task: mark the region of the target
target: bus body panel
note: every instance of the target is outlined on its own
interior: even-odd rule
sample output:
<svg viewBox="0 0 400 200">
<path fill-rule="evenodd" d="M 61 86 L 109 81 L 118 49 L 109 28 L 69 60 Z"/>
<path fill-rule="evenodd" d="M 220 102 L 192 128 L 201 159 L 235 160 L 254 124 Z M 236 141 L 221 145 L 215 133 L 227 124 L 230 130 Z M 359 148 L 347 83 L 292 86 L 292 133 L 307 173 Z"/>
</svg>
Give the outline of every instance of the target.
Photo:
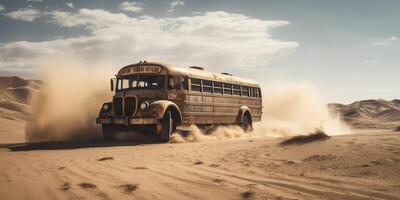
<svg viewBox="0 0 400 200">
<path fill-rule="evenodd" d="M 261 115 L 262 103 L 261 99 L 245 97 L 215 94 L 208 93 L 194 92 L 188 92 L 186 95 L 184 111 L 183 116 L 190 124 L 238 124 L 237 118 L 241 106 L 247 106 L 250 110 L 253 123 L 261 120 Z"/>
</svg>

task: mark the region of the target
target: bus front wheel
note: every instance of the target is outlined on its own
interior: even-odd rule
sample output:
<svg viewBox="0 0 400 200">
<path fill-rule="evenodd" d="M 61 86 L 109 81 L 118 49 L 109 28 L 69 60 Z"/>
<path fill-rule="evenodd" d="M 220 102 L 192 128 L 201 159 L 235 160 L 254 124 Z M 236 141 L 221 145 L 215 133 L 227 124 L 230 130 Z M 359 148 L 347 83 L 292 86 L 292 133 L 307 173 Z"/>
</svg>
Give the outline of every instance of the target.
<svg viewBox="0 0 400 200">
<path fill-rule="evenodd" d="M 108 142 L 111 141 L 115 140 L 115 135 L 117 131 L 117 127 L 113 126 L 114 125 L 109 125 L 103 124 L 102 127 L 102 133 L 104 141 Z"/>
<path fill-rule="evenodd" d="M 161 121 L 161 127 L 160 138 L 161 142 L 169 142 L 171 135 L 174 131 L 174 124 L 172 116 L 171 111 L 166 111 Z"/>
</svg>

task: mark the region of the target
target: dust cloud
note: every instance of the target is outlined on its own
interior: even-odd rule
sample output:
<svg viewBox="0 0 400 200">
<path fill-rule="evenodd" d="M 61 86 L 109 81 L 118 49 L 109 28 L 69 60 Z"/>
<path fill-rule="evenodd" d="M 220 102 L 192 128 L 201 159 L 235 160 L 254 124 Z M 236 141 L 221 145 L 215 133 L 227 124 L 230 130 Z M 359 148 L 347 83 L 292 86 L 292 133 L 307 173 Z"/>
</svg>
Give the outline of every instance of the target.
<svg viewBox="0 0 400 200">
<path fill-rule="evenodd" d="M 26 138 L 28 142 L 57 141 L 74 141 L 101 140 L 101 127 L 95 124 L 95 119 L 102 104 L 111 99 L 112 94 L 109 90 L 108 79 L 113 72 L 112 68 L 101 66 L 88 67 L 83 64 L 72 59 L 50 61 L 55 64 L 44 64 L 41 73 L 41 78 L 44 82 L 44 86 L 32 97 L 32 112 L 26 128 Z M 250 133 L 244 133 L 238 126 L 223 126 L 215 128 L 211 133 L 206 134 L 196 127 L 192 127 L 193 130 L 186 137 L 176 133 L 172 134 L 171 142 L 186 142 L 242 138 L 275 137 L 291 136 L 312 133 L 317 127 L 330 135 L 350 133 L 350 129 L 336 116 L 329 112 L 328 108 L 315 87 L 306 83 L 289 83 L 282 85 L 270 85 L 263 88 L 263 118 L 261 122 L 253 123 L 254 130 Z"/>
<path fill-rule="evenodd" d="M 188 142 L 214 140 L 235 139 L 266 137 L 282 137 L 298 135 L 305 135 L 315 131 L 316 129 L 320 129 L 329 135 L 335 135 L 352 133 L 350 128 L 344 124 L 340 118 L 334 114 L 330 112 L 325 102 L 314 86 L 308 83 L 293 83 L 295 82 L 282 85 L 271 85 L 263 88 L 263 114 L 261 122 L 253 123 L 253 131 L 249 133 L 244 133 L 239 126 L 218 127 L 208 134 L 204 134 L 204 132 L 196 127 L 192 127 L 192 131 L 185 137 L 175 132 L 172 136 L 171 142 Z"/>
<path fill-rule="evenodd" d="M 28 142 L 71 141 L 83 141 L 101 139 L 101 130 L 99 126 L 95 124 L 95 119 L 102 104 L 111 99 L 111 94 L 107 80 L 113 72 L 109 68 L 102 66 L 89 67 L 86 65 L 72 59 L 58 59 L 44 64 L 40 71 L 40 76 L 44 83 L 40 91 L 33 96 L 31 101 L 32 111 L 26 126 L 26 139 Z"/>
</svg>

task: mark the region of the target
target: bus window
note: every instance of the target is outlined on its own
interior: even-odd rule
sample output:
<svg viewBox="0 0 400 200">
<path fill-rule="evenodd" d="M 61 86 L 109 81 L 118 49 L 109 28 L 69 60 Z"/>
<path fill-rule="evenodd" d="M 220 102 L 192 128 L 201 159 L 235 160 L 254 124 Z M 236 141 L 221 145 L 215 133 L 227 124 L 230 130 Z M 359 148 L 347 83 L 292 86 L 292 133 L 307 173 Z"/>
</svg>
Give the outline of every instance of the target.
<svg viewBox="0 0 400 200">
<path fill-rule="evenodd" d="M 240 85 L 233 85 L 233 95 L 236 95 L 240 96 L 241 94 L 241 90 Z"/>
<path fill-rule="evenodd" d="M 232 89 L 231 84 L 225 83 L 223 83 L 224 94 L 227 94 L 232 95 Z"/>
<path fill-rule="evenodd" d="M 255 92 L 255 97 L 260 98 L 259 88 L 254 88 Z"/>
<path fill-rule="evenodd" d="M 139 81 L 137 85 L 138 89 L 139 88 L 147 87 L 147 82 L 141 81 Z"/>
<path fill-rule="evenodd" d="M 117 78 L 117 91 L 125 89 L 142 88 L 156 88 L 165 89 L 164 85 L 165 77 L 164 75 L 135 75 L 133 76 Z"/>
<path fill-rule="evenodd" d="M 181 77 L 181 79 L 180 77 L 182 87 L 184 90 L 188 90 L 188 79 L 186 78 Z"/>
<path fill-rule="evenodd" d="M 249 96 L 249 88 L 246 86 L 242 86 L 242 96 Z"/>
<path fill-rule="evenodd" d="M 212 93 L 212 82 L 207 80 L 202 80 L 202 91 L 208 93 Z"/>
<path fill-rule="evenodd" d="M 122 89 L 128 89 L 130 87 L 129 82 L 129 80 L 127 79 L 123 79 L 122 82 Z"/>
<path fill-rule="evenodd" d="M 213 82 L 213 89 L 214 93 L 218 94 L 222 94 L 223 93 L 222 88 L 222 83 L 220 82 Z"/>
<path fill-rule="evenodd" d="M 128 79 L 118 79 L 117 86 L 117 90 L 129 89 L 130 87 L 130 80 Z"/>
<path fill-rule="evenodd" d="M 178 76 L 168 76 L 168 89 L 172 89 L 179 90 L 181 89 L 181 78 Z"/>
<path fill-rule="evenodd" d="M 168 82 L 167 87 L 169 89 L 174 89 L 174 80 L 173 76 L 168 76 L 168 79 L 167 84 Z"/>
<path fill-rule="evenodd" d="M 261 89 L 259 88 L 257 88 L 258 94 L 258 98 L 259 98 L 263 97 L 261 95 Z"/>
<path fill-rule="evenodd" d="M 194 91 L 201 92 L 201 80 L 199 79 L 191 79 L 191 90 Z"/>
</svg>

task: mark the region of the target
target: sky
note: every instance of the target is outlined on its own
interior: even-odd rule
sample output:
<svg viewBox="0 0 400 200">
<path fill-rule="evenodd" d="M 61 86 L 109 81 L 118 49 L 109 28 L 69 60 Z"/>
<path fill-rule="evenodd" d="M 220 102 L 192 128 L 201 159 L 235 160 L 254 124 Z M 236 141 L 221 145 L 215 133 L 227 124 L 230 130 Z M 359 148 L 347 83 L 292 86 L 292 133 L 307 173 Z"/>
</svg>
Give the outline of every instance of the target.
<svg viewBox="0 0 400 200">
<path fill-rule="evenodd" d="M 17 75 L 26 78 L 38 78 L 38 68 L 48 60 L 60 58 L 73 58 L 85 63 L 89 67 L 111 66 L 117 71 L 120 67 L 143 60 L 165 62 L 184 67 L 195 65 L 202 66 L 207 70 L 217 72 L 227 72 L 243 77 L 257 80 L 263 85 L 279 84 L 291 82 L 307 82 L 317 87 L 327 101 L 346 103 L 363 99 L 400 99 L 400 1 L 394 0 L 373 1 L 369 0 L 253 0 L 241 1 L 223 0 L 217 1 L 197 0 L 161 1 L 149 0 L 135 1 L 83 0 L 79 1 L 49 0 L 0 0 L 0 75 Z"/>
</svg>

